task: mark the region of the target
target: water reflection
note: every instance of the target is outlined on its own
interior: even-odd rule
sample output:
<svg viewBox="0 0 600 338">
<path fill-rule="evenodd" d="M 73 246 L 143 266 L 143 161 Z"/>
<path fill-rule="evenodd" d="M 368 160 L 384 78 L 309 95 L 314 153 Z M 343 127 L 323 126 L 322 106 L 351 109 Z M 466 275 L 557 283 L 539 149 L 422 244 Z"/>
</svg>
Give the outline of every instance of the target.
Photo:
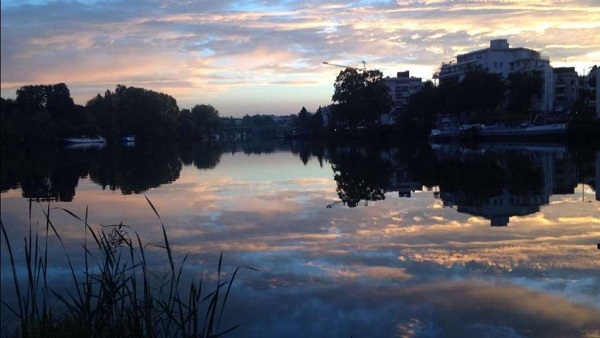
<svg viewBox="0 0 600 338">
<path fill-rule="evenodd" d="M 166 146 L 162 150 L 139 152 L 140 156 L 182 163 L 170 163 L 159 181 L 141 172 L 143 166 L 152 171 L 151 159 L 129 172 L 139 172 L 138 183 L 129 183 L 118 163 L 125 166 L 125 152 L 101 153 L 96 150 L 68 155 L 83 159 L 77 162 L 65 157 L 39 175 L 57 189 L 52 170 L 68 164 L 80 175 L 72 203 L 51 203 L 81 214 L 90 206 L 90 218 L 94 224 L 111 224 L 122 220 L 147 243 L 161 243 L 162 234 L 152 211 L 142 196 L 115 194 L 102 190 L 98 182 L 115 182 L 113 186 L 119 192 L 121 186 L 158 187 L 145 192 L 159 211 L 169 233 L 175 255 L 181 259 L 189 252 L 187 274 L 214 273 L 220 251 L 224 251 L 224 271 L 232 271 L 237 266 L 253 266 L 261 271 L 238 275 L 224 323 L 243 325 L 233 336 L 260 337 L 353 336 L 463 336 L 593 336 L 599 332 L 600 300 L 599 280 L 600 262 L 596 245 L 600 231 L 600 205 L 593 191 L 599 180 L 599 158 L 595 152 L 561 147 L 533 147 L 489 145 L 475 149 L 427 145 L 388 147 L 361 144 L 347 145 L 297 143 L 209 144 Z M 2 160 L 2 188 L 2 218 L 13 238 L 22 238 L 27 229 L 27 204 L 21 196 L 23 180 L 11 182 L 3 174 L 19 175 Z M 58 210 L 53 215 L 70 253 L 81 249 L 82 225 Z M 91 172 L 98 172 L 100 154 L 113 162 L 110 179 L 93 178 Z M 169 264 L 149 245 L 148 259 L 157 270 Z M 510 228 L 490 228 L 497 216 L 510 217 Z M 67 265 L 63 256 L 55 254 L 52 263 Z M 49 272 L 59 280 L 62 269 Z M 5 254 L 1 256 L 3 268 L 9 265 Z M 51 243 L 58 253 L 63 252 L 58 243 Z M 3 274 L 3 281 L 10 281 L 10 274 Z M 3 296 L 12 292 L 3 288 Z"/>
<path fill-rule="evenodd" d="M 1 192 L 21 188 L 23 197 L 38 201 L 52 201 L 71 202 L 75 196 L 79 180 L 88 176 L 103 189 L 119 190 L 124 194 L 138 194 L 161 185 L 175 181 L 179 176 L 182 166 L 175 144 L 161 144 L 159 145 L 131 147 L 84 147 L 80 148 L 58 147 L 7 147 L 2 149 L 3 159 L 1 165 Z"/>
<path fill-rule="evenodd" d="M 333 148 L 329 154 L 329 158 L 334 174 L 334 178 L 337 184 L 337 192 L 342 202 L 351 207 L 357 207 L 362 199 L 366 202 L 381 200 L 385 199 L 385 192 L 388 191 L 393 168 L 392 162 L 381 153 L 372 149 L 349 147 L 340 147 Z"/>
<path fill-rule="evenodd" d="M 443 201 L 444 206 L 455 207 L 457 211 L 489 219 L 492 226 L 507 226 L 511 216 L 524 216 L 539 212 L 540 206 L 549 204 L 551 194 L 574 194 L 577 183 L 585 183 L 598 192 L 598 169 L 594 153 L 580 149 L 569 151 L 562 146 L 531 147 L 523 146 L 485 145 L 477 149 L 464 148 L 457 145 L 435 145 L 431 148 L 423 147 L 410 154 L 403 148 L 388 149 L 378 152 L 366 148 L 334 149 L 329 153 L 340 199 L 350 207 L 358 206 L 360 201 L 368 202 L 384 199 L 386 192 L 397 192 L 400 197 L 410 197 L 413 192 L 421 191 L 423 187 L 434 191 L 434 195 Z"/>
<path fill-rule="evenodd" d="M 109 188 L 112 192 L 118 189 L 124 194 L 138 194 L 167 183 L 175 181 L 179 176 L 182 167 L 175 144 L 162 144 L 153 146 L 117 147 L 98 152 L 88 163 L 90 179 L 104 189 Z"/>
<path fill-rule="evenodd" d="M 552 194 L 574 194 L 578 183 L 585 183 L 596 191 L 596 199 L 600 199 L 597 154 L 587 149 L 568 149 L 563 146 L 530 146 L 484 145 L 477 149 L 465 148 L 455 145 L 408 145 L 396 147 L 359 144 L 347 145 L 300 142 L 256 142 L 225 144 L 221 143 L 161 144 L 149 146 L 70 149 L 62 148 L 5 148 L 3 152 L 1 190 L 21 188 L 23 197 L 41 201 L 73 201 L 79 179 L 87 176 L 104 189 L 119 190 L 124 194 L 138 194 L 177 180 L 183 165 L 193 165 L 202 171 L 217 168 L 224 153 L 265 154 L 281 151 L 294 153 L 305 166 L 311 158 L 316 158 L 322 168 L 326 161 L 331 165 L 340 203 L 352 208 L 385 198 L 388 192 L 397 192 L 399 197 L 410 198 L 414 192 L 428 189 L 448 207 L 454 207 L 457 211 L 489 219 L 491 226 L 506 226 L 511 216 L 525 216 L 540 211 L 540 206 L 548 204 Z"/>
<path fill-rule="evenodd" d="M 40 201 L 72 201 L 74 197 L 79 178 L 87 175 L 89 171 L 89 160 L 99 155 L 100 149 L 91 149 L 83 151 L 73 151 L 62 148 L 57 149 L 44 147 L 25 148 L 9 147 L 2 147 L 2 160 L 0 166 L 2 192 L 12 189 L 21 188 L 23 197 Z"/>
<path fill-rule="evenodd" d="M 530 151 L 523 149 L 488 149 L 488 151 L 474 152 L 458 149 L 447 149 L 441 146 L 437 150 L 438 163 L 443 172 L 439 177 L 440 197 L 446 206 L 456 206 L 458 211 L 490 219 L 492 226 L 507 226 L 510 216 L 525 216 L 539 211 L 539 207 L 549 203 L 549 197 L 554 192 L 553 185 L 557 180 L 555 167 L 562 164 L 561 160 L 566 156 L 564 150 L 559 149 L 555 151 Z M 576 172 L 571 169 L 568 183 L 573 190 L 575 186 Z"/>
<path fill-rule="evenodd" d="M 219 144 L 207 143 L 191 143 L 182 145 L 179 149 L 182 162 L 186 165 L 195 165 L 199 170 L 208 169 L 214 169 L 219 164 L 221 156 L 224 151 L 223 147 Z"/>
</svg>

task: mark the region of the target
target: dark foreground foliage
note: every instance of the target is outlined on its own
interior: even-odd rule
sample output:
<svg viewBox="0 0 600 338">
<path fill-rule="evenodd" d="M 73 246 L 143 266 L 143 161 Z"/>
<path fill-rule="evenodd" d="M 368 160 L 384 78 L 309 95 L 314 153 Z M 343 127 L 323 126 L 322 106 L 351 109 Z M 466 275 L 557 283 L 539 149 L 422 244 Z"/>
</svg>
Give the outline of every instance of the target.
<svg viewBox="0 0 600 338">
<path fill-rule="evenodd" d="M 31 203 L 29 235 L 24 238 L 24 247 L 26 278 L 22 281 L 18 279 L 14 253 L 19 251 L 9 237 L 4 224 L 0 220 L 2 240 L 11 265 L 16 304 L 10 304 L 2 299 L 3 311 L 11 312 L 18 320 L 18 327 L 7 334 L 17 337 L 219 337 L 236 329 L 240 324 L 222 329 L 221 323 L 226 303 L 239 267 L 235 269 L 228 280 L 221 280 L 222 252 L 218 262 L 216 286 L 207 286 L 201 278 L 190 283 L 183 282 L 182 274 L 187 255 L 179 265 L 175 262 L 165 227 L 152 203 L 147 200 L 160 222 L 163 235 L 163 244 L 156 246 L 163 250 L 168 259 L 169 269 L 164 272 L 153 271 L 148 265 L 146 251 L 148 244 L 144 244 L 137 234 L 130 235 L 123 224 L 102 226 L 98 229 L 88 223 L 87 212 L 83 219 L 66 209 L 56 208 L 69 214 L 85 224 L 86 238 L 92 238 L 82 245 L 84 264 L 83 268 L 76 267 L 50 217 L 50 206 L 44 210 L 46 227 L 41 229 L 31 223 Z M 49 261 L 48 242 L 53 238 L 58 240 L 65 253 L 70 270 L 71 284 L 66 285 L 65 291 L 51 288 L 48 282 Z"/>
</svg>

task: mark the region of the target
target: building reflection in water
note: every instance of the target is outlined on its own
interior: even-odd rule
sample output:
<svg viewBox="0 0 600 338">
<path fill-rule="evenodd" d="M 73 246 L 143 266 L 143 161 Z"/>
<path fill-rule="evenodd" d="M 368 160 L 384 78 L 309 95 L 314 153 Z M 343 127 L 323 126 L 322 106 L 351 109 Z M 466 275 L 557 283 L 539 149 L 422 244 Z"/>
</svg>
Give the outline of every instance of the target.
<svg viewBox="0 0 600 338">
<path fill-rule="evenodd" d="M 580 161 L 578 169 L 576 161 L 565 146 L 531 146 L 489 145 L 476 149 L 463 148 L 457 145 L 434 145 L 435 159 L 431 165 L 436 167 L 436 187 L 430 187 L 435 197 L 440 199 L 445 207 L 453 207 L 459 212 L 481 217 L 490 220 L 491 226 L 507 226 L 511 217 L 529 215 L 540 211 L 541 206 L 549 204 L 551 195 L 577 194 L 575 190 L 579 183 L 583 183 L 582 190 L 586 184 L 596 191 L 596 200 L 600 200 L 600 153 L 596 153 L 594 162 Z M 424 185 L 406 163 L 394 163 L 394 172 L 391 178 L 388 191 L 397 191 L 399 197 L 410 197 L 413 192 L 422 190 Z M 477 197 L 474 189 L 469 190 L 465 181 L 460 187 L 448 183 L 443 171 L 448 170 L 459 173 L 471 167 L 480 165 L 484 160 L 490 163 L 479 168 L 490 168 L 490 173 L 477 173 L 473 176 L 465 178 L 472 182 L 477 180 L 477 176 L 487 176 L 489 181 L 478 180 L 480 190 L 494 191 L 495 187 L 491 187 L 499 181 L 501 185 L 498 193 L 487 195 L 483 192 Z M 462 174 L 454 174 L 454 178 Z"/>
<path fill-rule="evenodd" d="M 386 146 L 375 144 L 325 144 L 308 142 L 268 143 L 204 143 L 177 145 L 169 144 L 129 147 L 105 147 L 101 149 L 46 149 L 12 148 L 3 150 L 1 191 L 21 188 L 23 197 L 36 201 L 73 201 L 79 179 L 87 177 L 104 189 L 120 190 L 122 194 L 138 194 L 155 187 L 176 181 L 183 166 L 195 165 L 199 170 L 211 170 L 218 167 L 222 153 L 258 154 L 279 151 L 290 152 L 298 156 L 304 165 L 314 156 L 323 168 L 325 161 L 331 165 L 339 199 L 328 206 L 342 204 L 352 208 L 367 205 L 369 201 L 385 200 L 393 191 L 401 198 L 410 198 L 413 192 L 428 188 L 445 206 L 454 208 L 458 211 L 487 219 L 492 226 L 507 226 L 512 216 L 524 216 L 538 212 L 541 206 L 549 204 L 551 195 L 576 194 L 577 185 L 588 186 L 595 190 L 596 200 L 600 200 L 600 154 L 590 149 L 568 148 L 562 145 L 522 145 L 492 144 L 482 145 L 477 148 L 467 148 L 452 144 Z"/>
</svg>

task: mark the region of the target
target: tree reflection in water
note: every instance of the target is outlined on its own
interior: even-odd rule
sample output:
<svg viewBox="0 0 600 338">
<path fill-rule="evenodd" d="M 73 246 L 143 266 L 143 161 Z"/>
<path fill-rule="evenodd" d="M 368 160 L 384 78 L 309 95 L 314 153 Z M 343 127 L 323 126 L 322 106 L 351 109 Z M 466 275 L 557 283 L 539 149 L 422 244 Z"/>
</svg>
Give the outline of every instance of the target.
<svg viewBox="0 0 600 338">
<path fill-rule="evenodd" d="M 453 145 L 432 146 L 411 144 L 397 147 L 378 147 L 330 145 L 326 157 L 331 163 L 340 201 L 351 208 L 386 198 L 386 193 L 397 192 L 399 196 L 410 197 L 411 193 L 425 188 L 434 189 L 445 206 L 456 207 L 457 211 L 489 219 L 493 226 L 506 226 L 511 216 L 523 216 L 539 211 L 540 206 L 549 204 L 551 194 L 572 194 L 577 184 L 583 182 L 594 183 L 595 167 L 594 156 L 583 156 L 589 152 L 553 146 L 543 147 L 503 146 L 471 149 Z M 298 154 L 304 164 L 308 159 L 306 150 Z"/>
<path fill-rule="evenodd" d="M 114 191 L 118 189 L 124 194 L 137 194 L 158 186 L 175 181 L 179 176 L 182 167 L 176 145 L 161 145 L 126 147 L 115 146 L 100 148 L 67 149 L 62 147 L 18 147 L 2 148 L 3 158 L 1 165 L 2 192 L 12 189 L 21 188 L 23 197 L 41 201 L 42 200 L 69 202 L 74 198 L 79 179 L 89 176 L 94 183 Z"/>
<path fill-rule="evenodd" d="M 347 144 L 306 141 L 275 142 L 264 140 L 253 140 L 240 143 L 192 142 L 177 144 L 164 143 L 131 147 L 109 146 L 102 148 L 68 149 L 61 147 L 3 147 L 1 167 L 1 190 L 21 189 L 23 197 L 37 200 L 72 201 L 80 178 L 87 177 L 104 189 L 119 190 L 124 194 L 136 194 L 178 180 L 183 165 L 192 165 L 201 170 L 210 170 L 218 167 L 223 152 L 251 154 L 269 153 L 283 151 L 296 154 L 305 166 L 314 156 L 322 167 L 324 162 L 330 162 L 340 202 L 351 208 L 385 199 L 387 193 L 397 192 L 400 197 L 410 197 L 411 193 L 424 187 L 436 190 L 444 205 L 456 207 L 457 211 L 488 218 L 493 225 L 507 225 L 509 217 L 537 212 L 540 206 L 548 204 L 551 194 L 572 194 L 578 183 L 587 183 L 596 188 L 596 153 L 592 150 L 560 147 L 534 148 L 493 145 L 475 149 L 463 148 L 456 145 L 405 144 L 398 146 L 388 146 L 360 143 Z"/>
<path fill-rule="evenodd" d="M 364 200 L 366 205 L 369 201 L 383 200 L 389 184 L 392 171 L 392 165 L 390 161 L 382 158 L 381 151 L 373 151 L 373 149 L 340 146 L 331 149 L 329 153 L 331 165 L 334 172 L 334 179 L 337 184 L 337 192 L 342 202 L 350 207 L 354 207 L 358 206 L 360 202 Z"/>
<path fill-rule="evenodd" d="M 91 180 L 104 188 L 108 187 L 112 190 L 120 189 L 123 194 L 139 194 L 151 188 L 155 188 L 163 184 L 174 182 L 179 176 L 182 166 L 176 144 L 167 144 L 146 145 L 131 147 L 117 147 L 101 151 L 96 161 L 91 161 L 89 171 Z"/>
</svg>

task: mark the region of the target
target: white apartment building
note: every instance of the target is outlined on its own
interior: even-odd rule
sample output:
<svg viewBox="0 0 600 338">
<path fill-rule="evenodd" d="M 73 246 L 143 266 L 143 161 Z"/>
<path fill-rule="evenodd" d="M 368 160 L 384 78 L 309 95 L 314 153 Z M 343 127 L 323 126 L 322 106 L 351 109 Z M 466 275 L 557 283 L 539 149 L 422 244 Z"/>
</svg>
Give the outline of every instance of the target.
<svg viewBox="0 0 600 338">
<path fill-rule="evenodd" d="M 505 79 L 512 73 L 525 72 L 537 72 L 542 75 L 543 81 L 543 86 L 541 95 L 533 100 L 532 105 L 533 109 L 544 113 L 553 111 L 554 95 L 554 90 L 553 69 L 550 65 L 549 59 L 541 56 L 540 52 L 525 48 L 510 48 L 507 39 L 499 39 L 490 41 L 490 47 L 457 56 L 456 60 L 448 63 L 443 63 L 437 76 L 439 79 L 440 83 L 450 80 L 455 80 L 462 81 L 466 73 L 471 69 L 480 68 L 490 73 L 499 74 Z"/>
<path fill-rule="evenodd" d="M 422 78 L 411 77 L 408 70 L 403 72 L 397 72 L 397 76 L 395 78 L 389 77 L 384 78 L 384 82 L 388 88 L 394 102 L 394 107 L 392 108 L 392 112 L 399 113 L 405 112 L 408 105 L 408 101 L 410 96 L 420 90 L 423 85 Z"/>
</svg>

